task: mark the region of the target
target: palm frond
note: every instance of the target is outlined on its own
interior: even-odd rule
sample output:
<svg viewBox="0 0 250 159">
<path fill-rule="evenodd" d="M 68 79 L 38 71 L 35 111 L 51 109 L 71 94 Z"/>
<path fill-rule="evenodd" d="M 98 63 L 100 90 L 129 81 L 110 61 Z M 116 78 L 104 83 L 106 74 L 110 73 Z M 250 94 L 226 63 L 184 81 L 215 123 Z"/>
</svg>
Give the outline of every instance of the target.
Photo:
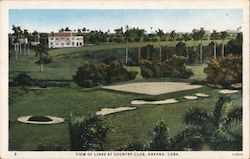
<svg viewBox="0 0 250 159">
<path fill-rule="evenodd" d="M 214 132 L 214 139 L 212 142 L 212 146 L 214 150 L 220 150 L 233 151 L 237 151 L 242 150 L 242 121 L 238 120 L 233 120 L 230 122 L 221 124 L 218 130 Z"/>
</svg>

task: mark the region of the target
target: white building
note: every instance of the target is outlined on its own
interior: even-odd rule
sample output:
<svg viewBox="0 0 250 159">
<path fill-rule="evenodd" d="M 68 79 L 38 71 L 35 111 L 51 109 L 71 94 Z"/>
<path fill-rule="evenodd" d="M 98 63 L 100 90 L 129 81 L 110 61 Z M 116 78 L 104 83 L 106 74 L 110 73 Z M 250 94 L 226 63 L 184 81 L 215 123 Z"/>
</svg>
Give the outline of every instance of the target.
<svg viewBox="0 0 250 159">
<path fill-rule="evenodd" d="M 72 47 L 80 47 L 84 45 L 84 43 L 83 36 L 76 36 L 74 33 L 70 32 L 64 32 L 62 33 L 53 33 L 49 34 L 48 39 L 48 44 L 49 48 L 55 48 Z"/>
</svg>

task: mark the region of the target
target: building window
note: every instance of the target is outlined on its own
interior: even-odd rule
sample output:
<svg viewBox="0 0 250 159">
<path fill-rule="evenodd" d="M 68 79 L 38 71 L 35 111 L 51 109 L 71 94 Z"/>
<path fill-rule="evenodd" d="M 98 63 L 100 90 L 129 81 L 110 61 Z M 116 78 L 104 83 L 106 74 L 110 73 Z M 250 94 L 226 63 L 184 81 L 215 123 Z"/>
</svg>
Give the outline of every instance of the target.
<svg viewBox="0 0 250 159">
<path fill-rule="evenodd" d="M 50 38 L 50 40 L 54 40 L 54 38 Z"/>
<path fill-rule="evenodd" d="M 70 45 L 70 43 L 67 43 L 67 45 Z"/>
<path fill-rule="evenodd" d="M 70 40 L 70 38 L 67 38 L 67 40 Z"/>
<path fill-rule="evenodd" d="M 77 41 L 77 46 L 79 46 L 79 43 Z"/>
<path fill-rule="evenodd" d="M 81 46 L 82 44 L 80 41 L 79 45 Z"/>
<path fill-rule="evenodd" d="M 74 42 L 72 42 L 72 46 L 74 46 Z"/>
<path fill-rule="evenodd" d="M 58 38 L 55 39 L 58 40 Z"/>
<path fill-rule="evenodd" d="M 74 38 L 71 39 L 74 40 Z"/>
<path fill-rule="evenodd" d="M 53 42 L 52 42 L 49 44 L 53 45 Z"/>
</svg>

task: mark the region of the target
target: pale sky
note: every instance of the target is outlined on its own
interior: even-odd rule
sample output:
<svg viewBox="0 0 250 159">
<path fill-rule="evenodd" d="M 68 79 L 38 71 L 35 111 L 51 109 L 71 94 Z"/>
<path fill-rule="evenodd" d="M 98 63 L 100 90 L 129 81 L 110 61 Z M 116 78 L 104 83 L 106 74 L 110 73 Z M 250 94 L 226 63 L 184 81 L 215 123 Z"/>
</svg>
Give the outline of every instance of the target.
<svg viewBox="0 0 250 159">
<path fill-rule="evenodd" d="M 169 32 L 174 29 L 178 32 L 191 32 L 193 28 L 198 28 L 203 27 L 207 30 L 211 31 L 214 29 L 218 31 L 228 30 L 235 30 L 242 25 L 242 21 L 243 15 L 242 10 L 238 9 L 123 9 L 108 9 L 104 10 L 98 9 L 11 9 L 9 12 L 9 32 L 11 33 L 12 25 L 20 26 L 32 32 L 36 30 L 39 32 L 57 32 L 60 28 L 64 28 L 67 26 L 71 29 L 86 28 L 92 30 L 98 30 L 107 31 L 109 28 L 112 33 L 115 28 L 125 27 L 127 24 L 130 28 L 135 27 L 143 28 L 149 33 L 151 32 L 150 27 L 156 30 L 159 28 L 164 30 L 164 32 Z"/>
</svg>

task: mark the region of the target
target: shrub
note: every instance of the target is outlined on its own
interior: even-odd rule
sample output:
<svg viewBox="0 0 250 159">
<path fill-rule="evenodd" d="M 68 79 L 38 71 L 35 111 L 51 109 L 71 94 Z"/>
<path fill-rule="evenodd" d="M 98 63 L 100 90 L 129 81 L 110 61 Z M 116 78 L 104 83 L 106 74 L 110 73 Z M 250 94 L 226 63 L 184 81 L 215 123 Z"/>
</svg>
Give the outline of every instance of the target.
<svg viewBox="0 0 250 159">
<path fill-rule="evenodd" d="M 207 75 L 207 82 L 211 84 L 217 84 L 221 85 L 225 88 L 230 88 L 232 84 L 241 83 L 242 83 L 242 58 L 243 57 L 239 56 L 228 55 L 227 57 L 223 58 L 215 59 L 211 60 L 208 64 L 208 67 L 205 68 L 204 71 Z"/>
<path fill-rule="evenodd" d="M 158 122 L 155 127 L 153 133 L 153 138 L 151 142 L 150 143 L 150 150 L 157 151 L 170 150 L 170 138 L 168 134 L 168 128 L 164 121 L 162 121 L 162 120 Z"/>
<path fill-rule="evenodd" d="M 180 56 L 173 55 L 168 61 L 160 63 L 158 62 L 151 62 L 147 60 L 141 60 L 140 63 L 141 72 L 142 76 L 146 78 L 150 78 L 155 77 L 153 78 L 164 77 L 173 77 L 184 78 L 188 78 L 193 75 L 193 73 L 190 69 L 186 69 L 185 65 L 187 61 L 187 58 Z"/>
<path fill-rule="evenodd" d="M 18 86 L 31 86 L 32 84 L 32 78 L 28 75 L 25 73 L 21 73 L 19 74 L 15 77 L 13 79 L 13 85 Z"/>
<path fill-rule="evenodd" d="M 136 73 L 134 72 L 129 72 L 124 68 L 123 68 L 122 64 L 117 61 L 114 61 L 109 64 L 103 64 L 105 63 L 97 64 L 86 64 L 82 67 L 79 67 L 76 73 L 73 77 L 73 79 L 79 86 L 84 87 L 91 87 L 99 85 L 108 84 L 116 82 L 126 81 L 130 80 L 135 79 Z"/>
<path fill-rule="evenodd" d="M 78 151 L 85 151 L 104 150 L 104 146 L 106 139 L 107 133 L 109 129 L 108 126 L 104 120 L 99 116 L 94 116 L 87 119 L 84 119 L 84 117 L 79 117 L 71 118 L 70 122 L 69 123 L 69 128 L 70 138 L 71 150 Z"/>
<path fill-rule="evenodd" d="M 53 143 L 42 143 L 38 145 L 36 150 L 39 151 L 63 151 L 63 148 L 61 146 L 52 144 Z"/>
<path fill-rule="evenodd" d="M 146 145 L 139 142 L 131 142 L 133 143 L 129 143 L 124 145 L 120 148 L 119 147 L 118 151 L 147 151 L 148 149 L 148 147 Z"/>
<path fill-rule="evenodd" d="M 32 121 L 45 122 L 54 121 L 48 117 L 44 116 L 31 116 L 28 120 L 28 121 Z"/>
</svg>

